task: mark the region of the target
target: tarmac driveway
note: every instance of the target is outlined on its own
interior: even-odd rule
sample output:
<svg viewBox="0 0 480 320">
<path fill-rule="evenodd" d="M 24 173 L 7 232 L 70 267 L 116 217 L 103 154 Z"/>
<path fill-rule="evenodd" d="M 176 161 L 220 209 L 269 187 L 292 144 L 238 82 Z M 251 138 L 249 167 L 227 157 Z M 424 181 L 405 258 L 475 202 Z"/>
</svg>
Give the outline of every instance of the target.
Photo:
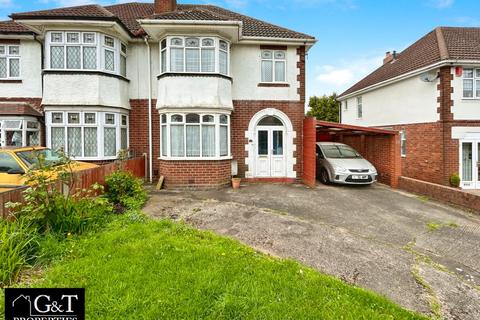
<svg viewBox="0 0 480 320">
<path fill-rule="evenodd" d="M 172 219 L 182 219 L 201 229 L 206 229 L 235 238 L 261 251 L 280 257 L 296 259 L 321 271 L 338 277 L 352 284 L 372 290 L 389 298 L 409 309 L 446 319 L 480 319 L 480 217 L 426 199 L 378 185 L 367 187 L 322 186 L 312 189 L 299 185 L 259 184 L 245 186 L 238 190 L 226 189 L 210 191 L 153 191 L 144 211 L 154 217 L 168 217 Z"/>
</svg>

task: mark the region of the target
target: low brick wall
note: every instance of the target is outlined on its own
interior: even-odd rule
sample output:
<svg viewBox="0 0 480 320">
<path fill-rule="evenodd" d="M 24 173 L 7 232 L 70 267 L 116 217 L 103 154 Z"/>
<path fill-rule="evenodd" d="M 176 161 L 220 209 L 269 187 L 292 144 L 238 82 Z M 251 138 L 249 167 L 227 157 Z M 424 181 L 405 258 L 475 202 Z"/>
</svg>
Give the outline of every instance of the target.
<svg viewBox="0 0 480 320">
<path fill-rule="evenodd" d="M 478 213 L 480 213 L 480 196 L 466 192 L 460 189 L 445 186 L 402 176 L 399 179 L 398 187 L 406 191 L 427 196 L 433 199 L 467 208 L 473 210 Z"/>
<path fill-rule="evenodd" d="M 231 160 L 197 160 L 193 161 L 173 160 L 159 160 L 159 172 L 165 179 L 165 186 L 168 188 L 172 187 L 189 188 L 212 188 L 227 185 L 231 183 Z"/>
</svg>

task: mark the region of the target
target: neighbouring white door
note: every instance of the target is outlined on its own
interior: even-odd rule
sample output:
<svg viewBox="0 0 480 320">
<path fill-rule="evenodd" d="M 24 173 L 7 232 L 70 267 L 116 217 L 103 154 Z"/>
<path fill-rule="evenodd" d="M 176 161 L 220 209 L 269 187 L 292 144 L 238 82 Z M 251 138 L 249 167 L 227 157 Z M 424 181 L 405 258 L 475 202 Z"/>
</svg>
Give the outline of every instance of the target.
<svg viewBox="0 0 480 320">
<path fill-rule="evenodd" d="M 480 189 L 480 141 L 476 141 L 460 140 L 460 169 L 461 187 L 465 189 Z"/>
<path fill-rule="evenodd" d="M 286 177 L 286 161 L 284 144 L 285 138 L 285 131 L 284 127 L 278 126 L 258 126 L 256 132 L 256 150 L 255 177 Z"/>
</svg>

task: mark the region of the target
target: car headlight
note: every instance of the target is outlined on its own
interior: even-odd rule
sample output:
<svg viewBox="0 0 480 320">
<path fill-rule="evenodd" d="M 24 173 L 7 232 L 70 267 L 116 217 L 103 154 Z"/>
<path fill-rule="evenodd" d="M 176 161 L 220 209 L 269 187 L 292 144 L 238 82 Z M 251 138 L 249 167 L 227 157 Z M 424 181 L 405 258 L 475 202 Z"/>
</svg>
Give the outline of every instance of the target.
<svg viewBox="0 0 480 320">
<path fill-rule="evenodd" d="M 370 170 L 373 174 L 377 174 L 377 172 L 376 168 L 372 167 Z"/>
<path fill-rule="evenodd" d="M 344 168 L 340 167 L 334 167 L 335 174 L 336 173 L 342 174 L 344 173 L 348 173 L 348 170 Z"/>
</svg>

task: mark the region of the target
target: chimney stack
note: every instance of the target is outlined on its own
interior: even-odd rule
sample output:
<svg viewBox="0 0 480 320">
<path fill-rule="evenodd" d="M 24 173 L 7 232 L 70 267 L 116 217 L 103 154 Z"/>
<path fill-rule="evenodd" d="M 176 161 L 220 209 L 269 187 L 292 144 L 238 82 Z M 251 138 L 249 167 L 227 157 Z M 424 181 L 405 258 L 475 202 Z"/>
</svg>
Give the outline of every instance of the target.
<svg viewBox="0 0 480 320">
<path fill-rule="evenodd" d="M 154 0 L 154 14 L 161 14 L 163 13 L 176 11 L 177 7 L 177 5 L 176 0 Z"/>
<path fill-rule="evenodd" d="M 396 51 L 391 52 L 389 51 L 387 52 L 386 53 L 384 60 L 383 58 L 383 63 L 384 65 L 393 61 L 397 58 L 397 54 Z"/>
</svg>

